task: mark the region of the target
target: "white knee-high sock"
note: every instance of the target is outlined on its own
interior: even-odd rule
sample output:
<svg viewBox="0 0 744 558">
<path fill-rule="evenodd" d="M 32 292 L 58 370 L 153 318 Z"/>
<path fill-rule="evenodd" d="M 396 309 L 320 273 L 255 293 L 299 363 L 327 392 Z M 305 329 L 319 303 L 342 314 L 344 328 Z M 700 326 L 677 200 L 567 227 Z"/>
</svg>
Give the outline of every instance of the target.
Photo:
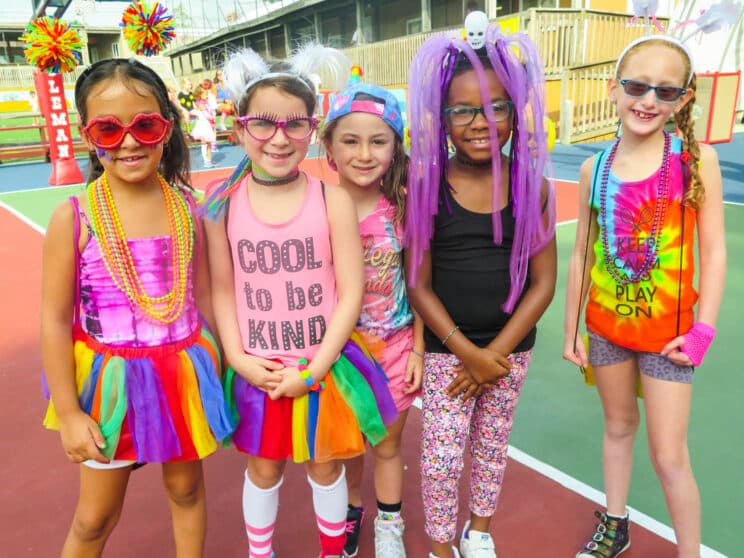
<svg viewBox="0 0 744 558">
<path fill-rule="evenodd" d="M 342 555 L 346 537 L 345 531 L 348 500 L 348 493 L 345 478 L 345 468 L 343 468 L 337 480 L 330 485 L 325 486 L 317 484 L 308 475 L 308 481 L 312 489 L 314 507 L 321 545 L 321 556 L 331 556 Z"/>
<path fill-rule="evenodd" d="M 201 154 L 203 158 L 204 163 L 205 162 L 209 161 L 207 148 L 208 148 L 207 144 L 203 143 L 201 146 Z"/>
<path fill-rule="evenodd" d="M 243 495 L 243 511 L 246 530 L 249 542 L 249 558 L 269 558 L 273 553 L 272 540 L 278 509 L 279 498 L 278 497 L 279 489 L 283 482 L 283 478 L 274 486 L 267 489 L 258 488 L 250 479 L 246 471 L 244 480 Z"/>
</svg>

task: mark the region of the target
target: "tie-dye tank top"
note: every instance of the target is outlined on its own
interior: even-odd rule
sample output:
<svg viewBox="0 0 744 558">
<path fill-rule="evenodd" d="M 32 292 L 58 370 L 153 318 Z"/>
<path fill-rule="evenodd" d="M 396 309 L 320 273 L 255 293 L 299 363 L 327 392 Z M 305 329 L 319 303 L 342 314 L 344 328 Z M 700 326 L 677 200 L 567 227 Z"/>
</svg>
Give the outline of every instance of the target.
<svg viewBox="0 0 744 558">
<path fill-rule="evenodd" d="M 680 160 L 682 142 L 679 138 L 671 137 L 668 201 L 664 213 L 655 261 L 650 270 L 636 282 L 617 281 L 607 268 L 608 256 L 614 263 L 616 277 L 632 277 L 643 266 L 649 242 L 653 242 L 653 231 L 662 165 L 651 176 L 639 181 L 621 181 L 610 171 L 607 182 L 605 201 L 605 219 L 602 218 L 601 202 L 602 178 L 608 161 L 609 149 L 599 154 L 593 171 L 590 205 L 598 216 L 599 234 L 593 248 L 596 262 L 591 272 L 592 285 L 586 312 L 587 329 L 618 345 L 641 351 L 658 352 L 672 339 L 692 326 L 697 295 L 694 286 L 694 245 L 696 214 L 695 208 L 682 205 L 684 194 L 682 164 Z"/>
</svg>

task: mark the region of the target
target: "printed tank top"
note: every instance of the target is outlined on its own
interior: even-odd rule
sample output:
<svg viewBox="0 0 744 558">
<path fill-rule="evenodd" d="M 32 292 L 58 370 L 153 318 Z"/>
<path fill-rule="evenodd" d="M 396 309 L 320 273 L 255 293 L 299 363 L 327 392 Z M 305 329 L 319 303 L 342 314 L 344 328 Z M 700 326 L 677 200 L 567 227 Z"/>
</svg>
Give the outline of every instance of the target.
<svg viewBox="0 0 744 558">
<path fill-rule="evenodd" d="M 414 320 L 408 301 L 403 266 L 402 225 L 395 222 L 396 208 L 386 197 L 382 196 L 373 212 L 362 220 L 359 225 L 365 264 L 365 285 L 362 309 L 358 323 L 359 328 L 385 340 Z"/>
<path fill-rule="evenodd" d="M 323 186 L 318 179 L 305 174 L 307 181 L 305 196 L 299 211 L 284 223 L 272 224 L 262 221 L 251 208 L 247 179 L 230 195 L 226 227 L 233 262 L 235 297 L 241 340 L 246 353 L 280 361 L 286 366 L 296 366 L 298 359 L 302 357 L 312 360 L 320 346 L 337 300 L 330 238 Z"/>
<path fill-rule="evenodd" d="M 682 141 L 672 136 L 669 170 L 668 190 L 666 207 L 659 205 L 658 193 L 661 180 L 661 166 L 650 176 L 642 180 L 622 182 L 610 171 L 605 196 L 605 219 L 602 218 L 602 178 L 608 159 L 609 149 L 597 155 L 598 159 L 593 172 L 590 206 L 598 215 L 599 235 L 593 247 L 596 262 L 591 271 L 592 284 L 586 311 L 587 328 L 618 345 L 641 351 L 658 352 L 672 339 L 690 328 L 694 320 L 693 307 L 698 298 L 694 286 L 694 237 L 696 214 L 695 208 L 682 205 L 684 194 L 682 164 L 680 158 Z M 653 230 L 657 212 L 664 213 L 655 260 L 649 271 L 636 282 L 628 282 L 625 278 L 637 275 L 649 253 L 649 243 L 654 243 Z M 608 268 L 608 257 L 613 265 L 615 277 Z"/>
</svg>

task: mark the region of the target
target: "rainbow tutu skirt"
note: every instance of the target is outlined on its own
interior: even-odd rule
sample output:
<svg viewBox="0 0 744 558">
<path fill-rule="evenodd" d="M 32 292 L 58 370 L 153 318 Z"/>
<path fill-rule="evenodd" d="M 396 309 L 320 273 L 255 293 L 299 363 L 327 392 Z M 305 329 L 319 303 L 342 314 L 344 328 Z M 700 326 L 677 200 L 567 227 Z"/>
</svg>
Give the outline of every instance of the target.
<svg viewBox="0 0 744 558">
<path fill-rule="evenodd" d="M 81 408 L 97 422 L 106 441 L 103 453 L 107 458 L 157 463 L 200 459 L 214 452 L 223 440 L 228 439 L 234 427 L 233 419 L 224 398 L 220 377 L 221 363 L 215 340 L 206 328 L 198 328 L 186 339 L 162 346 L 146 348 L 114 347 L 100 343 L 91 337 L 78 325 L 73 330 L 75 374 Z M 44 421 L 46 428 L 59 429 L 59 421 L 51 400 Z"/>
<path fill-rule="evenodd" d="M 325 389 L 294 398 L 270 399 L 267 394 L 246 381 L 229 367 L 225 379 L 226 396 L 237 422 L 232 438 L 233 444 L 242 452 L 269 459 L 280 460 L 291 458 L 296 462 L 311 460 L 321 462 L 352 457 L 365 452 L 365 436 L 374 446 L 387 436 L 387 427 L 397 419 L 397 410 L 388 388 L 386 375 L 354 335 L 346 344 L 339 358 L 324 378 Z"/>
</svg>

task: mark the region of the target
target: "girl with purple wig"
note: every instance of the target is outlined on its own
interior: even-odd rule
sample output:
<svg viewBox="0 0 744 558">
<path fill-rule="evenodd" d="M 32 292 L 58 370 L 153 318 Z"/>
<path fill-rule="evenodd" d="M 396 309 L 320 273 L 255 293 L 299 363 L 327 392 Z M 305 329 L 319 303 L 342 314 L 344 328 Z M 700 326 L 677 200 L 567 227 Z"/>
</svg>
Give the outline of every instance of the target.
<svg viewBox="0 0 744 558">
<path fill-rule="evenodd" d="M 472 462 L 469 509 L 471 513 L 458 544 L 464 558 L 496 557 L 489 529 L 501 488 L 515 408 L 531 357 L 537 323 L 553 297 L 556 278 L 556 255 L 552 190 L 542 174 L 548 161 L 544 118 L 544 85 L 543 66 L 533 43 L 523 34 L 502 35 L 495 24 L 485 31 L 485 45 L 477 50 L 464 41 L 440 35 L 426 41 L 413 60 L 409 76 L 412 91 L 421 88 L 410 100 L 411 163 L 409 170 L 406 240 L 408 251 L 410 301 L 424 319 L 426 348 L 423 389 L 422 489 L 427 533 L 431 540 L 432 558 L 460 556 L 453 544 L 456 532 L 458 480 L 463 469 L 464 440 L 469 440 Z M 454 156 L 448 158 L 448 142 L 454 146 Z"/>
</svg>

